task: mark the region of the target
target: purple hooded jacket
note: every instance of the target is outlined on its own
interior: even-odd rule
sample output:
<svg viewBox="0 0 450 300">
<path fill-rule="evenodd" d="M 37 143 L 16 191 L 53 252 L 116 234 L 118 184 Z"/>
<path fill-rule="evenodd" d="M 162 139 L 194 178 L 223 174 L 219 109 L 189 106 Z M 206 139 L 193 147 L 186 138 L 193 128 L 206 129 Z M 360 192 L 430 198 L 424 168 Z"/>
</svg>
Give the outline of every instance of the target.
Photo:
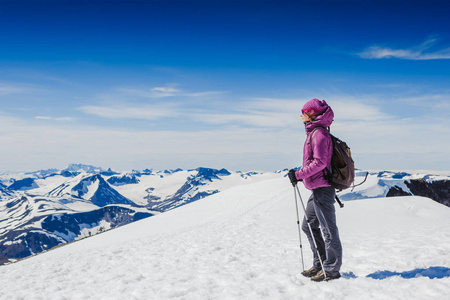
<svg viewBox="0 0 450 300">
<path fill-rule="evenodd" d="M 302 168 L 295 173 L 297 179 L 302 179 L 306 188 L 312 190 L 317 188 L 330 186 L 323 174 L 323 170 L 330 167 L 332 155 L 332 143 L 330 135 L 327 130 L 318 128 L 312 135 L 313 130 L 317 127 L 321 127 L 326 128 L 330 126 L 333 121 L 334 114 L 331 108 L 324 100 L 312 99 L 305 104 L 303 109 L 312 110 L 317 117 L 314 121 L 305 123 L 305 126 L 307 135 L 303 152 L 303 163 Z"/>
</svg>

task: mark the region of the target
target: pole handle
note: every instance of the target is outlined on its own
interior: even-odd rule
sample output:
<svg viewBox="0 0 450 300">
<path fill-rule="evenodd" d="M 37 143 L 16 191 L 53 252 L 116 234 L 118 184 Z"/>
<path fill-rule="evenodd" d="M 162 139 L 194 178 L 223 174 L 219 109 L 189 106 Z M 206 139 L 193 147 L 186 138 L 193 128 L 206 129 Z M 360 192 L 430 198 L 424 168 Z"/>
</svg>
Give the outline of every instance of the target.
<svg viewBox="0 0 450 300">
<path fill-rule="evenodd" d="M 343 208 L 344 206 L 344 205 L 338 197 L 339 196 L 335 195 L 335 198 L 340 207 Z"/>
</svg>

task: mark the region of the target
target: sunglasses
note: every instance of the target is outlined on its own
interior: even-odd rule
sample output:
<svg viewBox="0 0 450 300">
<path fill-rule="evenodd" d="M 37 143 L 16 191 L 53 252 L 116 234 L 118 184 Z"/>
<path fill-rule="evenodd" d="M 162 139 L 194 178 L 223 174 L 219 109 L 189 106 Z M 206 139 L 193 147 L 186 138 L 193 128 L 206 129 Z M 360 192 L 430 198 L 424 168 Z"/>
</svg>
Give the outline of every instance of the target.
<svg viewBox="0 0 450 300">
<path fill-rule="evenodd" d="M 302 114 L 308 113 L 312 111 L 317 112 L 319 111 L 316 109 L 310 108 L 308 109 L 302 109 Z"/>
</svg>

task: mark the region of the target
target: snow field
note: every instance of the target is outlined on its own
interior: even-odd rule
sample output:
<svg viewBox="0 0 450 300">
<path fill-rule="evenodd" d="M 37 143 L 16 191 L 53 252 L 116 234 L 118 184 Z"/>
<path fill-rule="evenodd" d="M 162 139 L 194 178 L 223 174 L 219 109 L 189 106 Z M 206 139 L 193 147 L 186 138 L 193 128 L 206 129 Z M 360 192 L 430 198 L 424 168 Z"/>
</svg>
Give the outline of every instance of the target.
<svg viewBox="0 0 450 300">
<path fill-rule="evenodd" d="M 151 187 L 155 189 L 150 194 L 161 198 L 161 201 L 167 197 L 176 193 L 177 190 L 183 186 L 188 177 L 197 174 L 190 171 L 181 171 L 170 174 L 164 174 L 162 178 L 161 178 L 160 174 L 144 175 L 140 176 L 140 182 L 136 184 L 132 184 L 113 186 L 118 192 L 139 205 L 147 205 L 147 200 L 143 198 L 149 195 L 146 190 Z M 246 179 L 242 177 L 240 173 L 232 172 L 230 175 L 222 176 L 218 179 L 213 179 L 215 183 L 197 187 L 199 192 L 214 189 L 224 191 L 224 190 L 238 185 L 251 184 L 257 181 L 265 180 L 273 178 L 280 177 L 280 175 L 275 173 L 262 173 L 250 176 Z"/>
<path fill-rule="evenodd" d="M 405 279 L 397 276 L 381 280 L 366 278 L 367 274 L 380 270 L 402 271 L 433 266 L 450 267 L 450 233 L 446 233 L 450 224 L 450 209 L 431 200 L 419 197 L 385 198 L 345 202 L 345 208 L 341 209 L 336 205 L 338 224 L 344 251 L 342 273 L 352 272 L 358 277 L 353 279 L 342 278 L 333 282 L 314 283 L 299 274 L 302 270 L 296 219 L 293 189 L 286 178 L 278 178 L 241 186 L 237 186 L 185 206 L 57 249 L 17 263 L 1 267 L 0 299 L 313 299 L 425 299 L 433 297 L 444 299 L 450 294 L 450 278 L 434 279 L 423 278 Z M 312 257 L 306 237 L 302 235 L 305 268 L 309 268 Z M 305 203 L 310 193 L 302 188 L 302 195 Z"/>
<path fill-rule="evenodd" d="M 161 178 L 160 174 L 144 175 L 140 176 L 140 182 L 136 184 L 129 184 L 125 185 L 113 186 L 119 193 L 136 203 L 140 205 L 146 205 L 148 201 L 143 198 L 149 195 L 145 190 L 151 187 L 155 189 L 151 194 L 157 196 L 161 197 L 163 199 L 170 195 L 175 193 L 184 183 L 189 175 L 190 175 L 188 171 L 180 171 L 170 174 L 164 174 L 162 178 Z"/>
</svg>

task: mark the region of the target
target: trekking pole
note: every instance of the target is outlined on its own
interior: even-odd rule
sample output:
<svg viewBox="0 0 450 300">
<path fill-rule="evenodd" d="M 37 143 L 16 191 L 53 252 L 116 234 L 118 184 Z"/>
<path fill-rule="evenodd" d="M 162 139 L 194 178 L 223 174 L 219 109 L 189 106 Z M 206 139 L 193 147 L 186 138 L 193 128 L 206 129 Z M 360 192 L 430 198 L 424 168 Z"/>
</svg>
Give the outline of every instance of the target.
<svg viewBox="0 0 450 300">
<path fill-rule="evenodd" d="M 302 241 L 301 234 L 300 221 L 299 217 L 298 204 L 297 195 L 295 189 L 295 185 L 294 188 L 294 192 L 296 209 L 297 221 L 298 232 L 299 236 L 300 246 L 301 258 L 303 271 L 305 271 L 305 267 L 304 263 L 303 254 Z"/>
<path fill-rule="evenodd" d="M 308 225 L 309 230 L 312 238 L 316 253 L 319 259 L 322 269 L 324 275 L 324 279 L 326 279 L 326 274 L 322 260 L 322 259 L 318 250 L 317 244 L 313 234 L 311 226 L 308 218 L 306 213 L 306 209 L 301 196 L 299 189 L 297 185 L 296 186 L 295 184 L 294 189 L 296 189 L 303 207 L 304 215 L 305 218 Z"/>
</svg>

